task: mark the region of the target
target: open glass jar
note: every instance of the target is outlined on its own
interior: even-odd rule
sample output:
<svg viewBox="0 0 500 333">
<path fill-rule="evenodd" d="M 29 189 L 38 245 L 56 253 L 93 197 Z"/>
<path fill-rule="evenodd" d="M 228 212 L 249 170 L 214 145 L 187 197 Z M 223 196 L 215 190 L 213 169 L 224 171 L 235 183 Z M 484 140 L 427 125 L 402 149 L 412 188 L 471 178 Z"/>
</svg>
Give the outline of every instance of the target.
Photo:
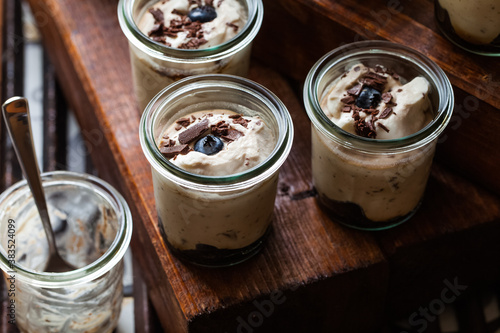
<svg viewBox="0 0 500 333">
<path fill-rule="evenodd" d="M 368 230 L 375 230 L 389 228 L 404 222 L 414 214 L 420 204 L 426 185 L 438 137 L 450 120 L 454 103 L 452 87 L 444 72 L 433 62 L 425 56 L 416 51 L 401 45 L 383 41 L 367 41 L 349 44 L 331 51 L 316 63 L 307 76 L 304 89 L 304 102 L 307 113 L 312 123 L 312 164 L 313 180 L 319 196 L 319 202 L 334 220 L 351 227 Z M 430 84 L 429 98 L 434 118 L 428 125 L 415 133 L 401 138 L 384 140 L 368 138 L 349 133 L 338 126 L 330 120 L 322 109 L 321 103 L 329 87 L 338 80 L 354 65 L 359 63 L 369 67 L 381 66 L 391 69 L 400 76 L 401 81 L 409 80 L 419 76 L 424 77 Z"/>
<path fill-rule="evenodd" d="M 468 51 L 481 55 L 496 56 L 500 56 L 500 1 L 496 0 L 479 0 L 471 1 L 449 0 L 435 0 L 435 16 L 439 27 L 442 33 L 452 42 L 458 46 Z"/>
<path fill-rule="evenodd" d="M 173 84 L 160 92 L 147 107 L 142 117 L 140 127 L 140 140 L 144 153 L 152 167 L 152 175 L 160 230 L 169 249 L 181 258 L 193 263 L 206 266 L 226 266 L 238 263 L 251 257 L 260 250 L 268 233 L 273 217 L 274 204 L 278 180 L 278 171 L 290 152 L 293 138 L 292 120 L 286 108 L 278 98 L 265 88 L 247 79 L 228 75 L 203 75 L 184 79 Z M 245 171 L 221 176 L 209 176 L 192 173 L 177 166 L 161 154 L 158 145 L 166 128 L 170 127 L 177 119 L 196 112 L 221 109 L 231 111 L 247 116 L 258 116 L 272 130 L 272 152 L 263 162 Z"/>
<path fill-rule="evenodd" d="M 129 42 L 134 86 L 140 110 L 143 111 L 148 103 L 157 93 L 168 85 L 182 78 L 193 75 L 215 73 L 231 74 L 241 76 L 246 76 L 249 68 L 250 61 L 251 45 L 261 26 L 263 18 L 263 5 L 261 0 L 239 0 L 246 10 L 247 16 L 247 21 L 245 25 L 237 35 L 231 39 L 218 45 L 202 49 L 181 49 L 167 46 L 151 39 L 139 29 L 137 23 L 143 14 L 158 1 L 152 0 L 120 0 L 118 7 L 118 15 L 121 27 Z"/>
<path fill-rule="evenodd" d="M 21 332 L 65 332 L 72 333 L 95 332 L 112 332 L 117 325 L 122 303 L 123 257 L 131 239 L 132 229 L 131 213 L 122 196 L 110 184 L 90 175 L 59 171 L 44 173 L 41 176 L 57 246 L 62 257 L 78 269 L 59 273 L 43 272 L 48 256 L 48 246 L 41 221 L 26 181 L 18 182 L 0 195 L 0 267 L 4 272 L 9 298 L 9 322 L 16 323 Z"/>
</svg>

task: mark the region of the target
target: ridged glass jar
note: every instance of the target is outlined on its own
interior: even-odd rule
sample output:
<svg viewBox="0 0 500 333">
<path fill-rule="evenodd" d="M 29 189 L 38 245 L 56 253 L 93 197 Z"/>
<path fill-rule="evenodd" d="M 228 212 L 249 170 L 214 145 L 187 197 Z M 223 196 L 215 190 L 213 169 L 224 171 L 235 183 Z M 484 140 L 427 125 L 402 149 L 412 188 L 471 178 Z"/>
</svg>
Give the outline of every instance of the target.
<svg viewBox="0 0 500 333">
<path fill-rule="evenodd" d="M 293 138 L 293 127 L 291 118 L 286 108 L 278 98 L 264 87 L 244 78 L 227 75 L 204 75 L 184 79 L 173 84 L 160 92 L 147 107 L 142 117 L 140 127 L 140 139 L 144 153 L 152 167 L 152 174 L 160 229 L 168 246 L 173 253 L 190 262 L 205 266 L 224 266 L 233 265 L 249 258 L 260 250 L 268 233 L 273 216 L 279 169 L 286 159 L 290 151 Z M 224 109 L 248 116 L 258 115 L 274 132 L 274 148 L 270 155 L 259 165 L 240 173 L 221 176 L 208 176 L 190 173 L 178 167 L 165 158 L 159 151 L 158 143 L 165 129 L 178 119 L 197 111 Z"/>
<path fill-rule="evenodd" d="M 123 296 L 123 256 L 128 247 L 132 232 L 132 217 L 126 202 L 115 189 L 103 181 L 90 175 L 62 171 L 43 173 L 41 177 L 48 203 L 49 213 L 55 234 L 57 246 L 63 258 L 78 269 L 59 273 L 43 272 L 48 258 L 48 246 L 39 216 L 26 181 L 18 182 L 0 195 L 0 267 L 4 273 L 9 299 L 9 314 L 6 320 L 17 325 L 21 332 L 61 332 L 74 333 L 93 332 L 100 333 L 111 332 L 117 327 Z"/>
<path fill-rule="evenodd" d="M 152 0 L 120 0 L 118 7 L 118 15 L 121 27 L 129 42 L 135 92 L 141 112 L 157 93 L 168 85 L 182 78 L 193 75 L 216 73 L 229 74 L 241 76 L 246 76 L 249 68 L 252 42 L 260 29 L 263 18 L 263 5 L 261 0 L 240 0 L 247 10 L 248 20 L 244 28 L 232 39 L 222 44 L 204 49 L 177 49 L 154 41 L 140 31 L 136 23 L 143 13 L 158 1 Z"/>
<path fill-rule="evenodd" d="M 312 163 L 313 181 L 318 193 L 319 202 L 335 221 L 354 228 L 369 230 L 375 230 L 389 228 L 408 220 L 416 211 L 420 204 L 427 182 L 438 137 L 450 120 L 454 104 L 452 87 L 444 72 L 430 59 L 416 51 L 405 46 L 383 41 L 366 41 L 346 45 L 329 52 L 314 65 L 307 76 L 304 88 L 304 102 L 307 113 L 312 123 Z M 332 122 L 325 114 L 320 105 L 328 88 L 356 63 L 371 67 L 379 65 L 389 68 L 398 73 L 402 80 L 422 76 L 430 83 L 429 97 L 435 118 L 425 127 L 419 131 L 403 138 L 382 140 L 363 137 L 345 131 Z"/>
</svg>

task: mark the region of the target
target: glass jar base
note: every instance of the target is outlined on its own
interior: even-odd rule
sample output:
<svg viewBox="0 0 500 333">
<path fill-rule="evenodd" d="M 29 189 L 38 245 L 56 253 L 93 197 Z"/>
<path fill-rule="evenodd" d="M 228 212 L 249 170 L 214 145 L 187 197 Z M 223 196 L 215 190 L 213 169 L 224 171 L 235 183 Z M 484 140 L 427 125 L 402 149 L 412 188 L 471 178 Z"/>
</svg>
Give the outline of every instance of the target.
<svg viewBox="0 0 500 333">
<path fill-rule="evenodd" d="M 249 259 L 258 253 L 263 247 L 272 227 L 270 225 L 264 234 L 257 240 L 251 244 L 245 247 L 237 249 L 220 249 L 211 245 L 201 244 L 196 244 L 196 249 L 190 250 L 181 250 L 173 246 L 168 240 L 163 230 L 163 226 L 160 224 L 159 226 L 164 240 L 169 250 L 177 257 L 182 260 L 199 266 L 216 268 L 219 267 L 226 267 L 236 265 Z"/>
<path fill-rule="evenodd" d="M 359 205 L 351 202 L 343 202 L 330 199 L 324 195 L 321 195 L 317 198 L 322 210 L 334 221 L 348 227 L 360 230 L 372 231 L 389 229 L 404 223 L 414 215 L 420 206 L 420 201 L 413 210 L 406 214 L 384 221 L 374 221 L 367 218 Z"/>
</svg>

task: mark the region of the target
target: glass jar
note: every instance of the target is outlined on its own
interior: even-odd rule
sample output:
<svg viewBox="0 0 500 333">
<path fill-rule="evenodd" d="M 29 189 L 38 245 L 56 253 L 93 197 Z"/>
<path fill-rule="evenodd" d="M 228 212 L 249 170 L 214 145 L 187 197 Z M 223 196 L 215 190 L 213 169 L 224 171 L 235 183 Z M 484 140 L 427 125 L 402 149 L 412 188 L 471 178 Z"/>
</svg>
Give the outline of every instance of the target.
<svg viewBox="0 0 500 333">
<path fill-rule="evenodd" d="M 251 45 L 261 26 L 263 18 L 263 5 L 261 0 L 240 0 L 247 10 L 248 18 L 246 25 L 235 37 L 219 45 L 203 49 L 181 49 L 170 47 L 154 41 L 140 31 L 136 23 L 143 13 L 158 1 L 152 0 L 120 0 L 118 7 L 118 15 L 121 27 L 129 43 L 135 92 L 140 110 L 144 110 L 149 101 L 161 90 L 168 85 L 182 78 L 193 75 L 216 73 L 231 74 L 241 76 L 246 76 L 248 72 L 250 61 Z"/>
<path fill-rule="evenodd" d="M 318 193 L 319 203 L 333 219 L 345 225 L 358 229 L 373 230 L 389 228 L 408 220 L 416 211 L 421 201 L 429 174 L 438 136 L 444 130 L 450 119 L 454 104 L 452 87 L 444 72 L 433 62 L 425 56 L 405 46 L 383 41 L 367 41 L 349 44 L 334 50 L 327 54 L 314 65 L 307 76 L 304 89 L 304 102 L 307 113 L 312 123 L 312 166 L 313 180 Z M 401 81 L 419 76 L 426 78 L 430 84 L 429 98 L 435 117 L 427 126 L 415 133 L 401 138 L 384 140 L 368 138 L 349 133 L 336 125 L 325 115 L 320 104 L 328 88 L 356 63 L 374 68 L 379 65 L 389 68 L 399 75 Z"/>
<path fill-rule="evenodd" d="M 107 183 L 90 175 L 59 171 L 43 173 L 41 177 L 58 249 L 62 257 L 78 269 L 59 273 L 43 272 L 48 259 L 48 246 L 43 228 L 29 188 L 24 180 L 15 184 L 0 195 L 0 266 L 4 273 L 9 297 L 7 322 L 16 323 L 21 332 L 112 332 L 117 325 L 122 304 L 123 256 L 128 247 L 132 232 L 132 218 L 127 204 L 119 193 Z"/>
<path fill-rule="evenodd" d="M 500 0 L 479 0 L 471 1 L 449 0 L 435 0 L 435 15 L 438 26 L 443 34 L 452 42 L 458 46 L 468 51 L 481 55 L 496 56 L 500 56 Z"/>
<path fill-rule="evenodd" d="M 290 151 L 293 138 L 292 120 L 286 108 L 278 98 L 265 88 L 249 80 L 235 76 L 214 74 L 186 78 L 173 84 L 160 92 L 147 107 L 142 117 L 140 127 L 140 137 L 142 149 L 152 167 L 152 175 L 160 230 L 169 249 L 179 257 L 195 264 L 206 266 L 226 266 L 236 264 L 249 258 L 260 250 L 268 233 L 272 220 L 280 166 L 284 163 Z M 158 143 L 166 128 L 178 119 L 191 113 L 218 109 L 228 110 L 248 116 L 258 116 L 272 129 L 275 141 L 273 151 L 263 162 L 250 169 L 240 173 L 221 176 L 208 176 L 191 173 L 174 165 L 159 152 Z"/>
</svg>

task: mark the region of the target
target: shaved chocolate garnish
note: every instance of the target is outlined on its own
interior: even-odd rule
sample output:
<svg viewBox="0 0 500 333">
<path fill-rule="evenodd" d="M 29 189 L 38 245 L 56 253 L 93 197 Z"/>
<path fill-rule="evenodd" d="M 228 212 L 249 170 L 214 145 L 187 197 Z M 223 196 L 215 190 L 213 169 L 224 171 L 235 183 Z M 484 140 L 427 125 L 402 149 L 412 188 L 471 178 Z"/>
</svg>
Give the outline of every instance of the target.
<svg viewBox="0 0 500 333">
<path fill-rule="evenodd" d="M 235 124 L 239 124 L 246 128 L 247 128 L 248 124 L 251 121 L 242 117 L 238 117 L 240 118 L 233 119 L 233 123 Z"/>
<path fill-rule="evenodd" d="M 348 90 L 347 89 L 347 93 L 352 94 L 350 95 L 358 96 L 363 88 L 363 84 L 359 83 L 361 84 L 358 84 L 352 88 Z"/>
<path fill-rule="evenodd" d="M 174 141 L 176 140 L 169 139 L 167 140 L 162 142 L 162 144 L 160 148 L 166 147 L 170 147 L 174 146 L 176 142 Z"/>
<path fill-rule="evenodd" d="M 402 92 L 403 90 L 402 89 L 398 89 L 397 92 Z"/>
<path fill-rule="evenodd" d="M 190 148 L 187 144 L 181 144 L 183 145 L 161 147 L 160 149 L 160 153 L 162 153 L 166 158 L 170 158 L 174 157 L 179 154 L 180 154 L 184 155 L 188 153 Z"/>
<path fill-rule="evenodd" d="M 209 129 L 209 123 L 208 119 L 205 118 L 200 122 L 193 125 L 184 131 L 179 134 L 179 142 L 182 144 L 187 144 L 193 141 L 201 136 L 205 131 Z"/>
<path fill-rule="evenodd" d="M 389 132 L 389 130 L 386 126 L 379 122 L 377 122 L 377 125 L 387 132 L 388 134 Z"/>
<path fill-rule="evenodd" d="M 158 8 L 150 8 L 149 11 L 151 13 L 155 20 L 155 23 L 162 24 L 164 23 L 164 14 L 162 10 Z"/>
<path fill-rule="evenodd" d="M 364 84 L 377 90 L 382 91 L 387 81 L 387 78 L 376 73 L 372 72 L 367 72 L 369 73 L 364 74 L 361 79 L 360 82 Z"/>
<path fill-rule="evenodd" d="M 364 119 L 360 119 L 355 121 L 355 131 L 357 135 L 370 138 L 375 138 L 376 134 L 365 121 Z"/>
<path fill-rule="evenodd" d="M 211 128 L 212 134 L 213 134 L 217 136 L 221 136 L 221 137 L 228 134 L 229 126 L 224 120 L 220 121 L 216 124 L 211 126 Z"/>
<path fill-rule="evenodd" d="M 236 140 L 242 136 L 244 136 L 245 135 L 241 132 L 235 129 L 231 128 L 229 128 L 227 134 L 220 137 L 228 141 L 232 141 Z"/>
<path fill-rule="evenodd" d="M 185 118 L 181 118 L 176 121 L 176 123 L 186 128 L 190 125 L 191 121 L 189 118 L 187 118 L 183 117 Z"/>
<path fill-rule="evenodd" d="M 340 100 L 342 102 L 346 104 L 351 104 L 355 102 L 355 97 L 351 95 L 349 95 L 345 97 Z"/>
<path fill-rule="evenodd" d="M 181 49 L 197 49 L 199 46 L 204 44 L 207 43 L 207 40 L 203 38 L 197 39 L 194 38 L 192 39 L 186 43 L 181 44 L 178 48 Z"/>
<path fill-rule="evenodd" d="M 227 116 L 232 119 L 242 118 L 241 117 L 243 116 L 240 114 L 234 114 Z"/>
<path fill-rule="evenodd" d="M 212 6 L 213 8 L 213 0 L 206 0 L 205 3 L 205 5 Z"/>
<path fill-rule="evenodd" d="M 179 125 L 178 123 L 175 127 L 175 130 L 178 131 L 183 128 L 182 127 L 180 124 Z"/>
<path fill-rule="evenodd" d="M 384 93 L 383 93 L 381 97 L 382 97 L 382 101 L 387 104 L 388 103 L 390 102 L 392 98 L 392 94 L 390 92 L 386 92 Z"/>
<path fill-rule="evenodd" d="M 352 69 L 356 72 L 357 72 L 361 69 L 359 68 L 361 67 L 357 66 Z"/>
<path fill-rule="evenodd" d="M 392 76 L 395 80 L 399 80 L 400 76 L 396 73 L 395 72 Z"/>
<path fill-rule="evenodd" d="M 384 119 L 388 117 L 392 112 L 392 108 L 390 107 L 388 107 L 383 110 L 383 111 L 379 116 L 380 119 Z"/>
<path fill-rule="evenodd" d="M 347 112 L 347 113 L 351 111 L 351 106 L 347 105 L 348 106 L 344 106 L 342 110 L 342 112 Z"/>
<path fill-rule="evenodd" d="M 233 29 L 236 34 L 237 30 L 238 32 L 239 26 L 231 22 L 227 22 L 226 25 L 229 27 L 233 28 Z"/>
</svg>

